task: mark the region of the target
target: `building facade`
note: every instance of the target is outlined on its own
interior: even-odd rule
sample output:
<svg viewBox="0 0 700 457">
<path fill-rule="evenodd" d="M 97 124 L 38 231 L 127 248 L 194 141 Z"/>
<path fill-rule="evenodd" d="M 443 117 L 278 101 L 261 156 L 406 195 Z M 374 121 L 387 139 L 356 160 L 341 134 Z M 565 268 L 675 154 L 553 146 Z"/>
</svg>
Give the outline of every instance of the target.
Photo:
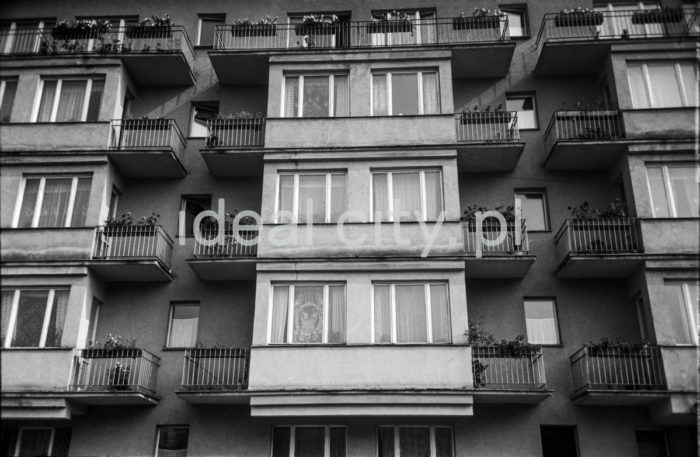
<svg viewBox="0 0 700 457">
<path fill-rule="evenodd" d="M 302 457 L 633 456 L 676 457 L 697 455 L 699 209 L 697 3 L 541 2 L 320 1 L 60 2 L 25 0 L 0 6 L 0 106 L 2 329 L 2 454 L 13 456 L 269 456 Z"/>
</svg>

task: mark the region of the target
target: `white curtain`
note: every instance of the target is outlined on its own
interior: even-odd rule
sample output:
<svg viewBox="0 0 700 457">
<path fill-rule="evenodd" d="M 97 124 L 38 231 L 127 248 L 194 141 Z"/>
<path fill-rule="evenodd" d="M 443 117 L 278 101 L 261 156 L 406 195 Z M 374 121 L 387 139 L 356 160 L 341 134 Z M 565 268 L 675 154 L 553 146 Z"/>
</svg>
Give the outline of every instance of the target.
<svg viewBox="0 0 700 457">
<path fill-rule="evenodd" d="M 387 343 L 391 342 L 391 314 L 390 291 L 390 285 L 376 285 L 374 289 L 374 341 L 377 343 Z"/>
<path fill-rule="evenodd" d="M 45 347 L 57 347 L 61 346 L 62 333 L 65 321 L 69 295 L 69 290 L 56 290 L 54 294 L 54 300 L 48 328 Z"/>
<path fill-rule="evenodd" d="M 326 201 L 326 174 L 322 175 L 299 175 L 299 190 L 298 219 L 300 223 L 307 223 L 307 211 L 311 211 L 312 217 L 311 223 L 321 223 L 325 222 Z"/>
<path fill-rule="evenodd" d="M 335 83 L 334 92 L 334 116 L 339 117 L 349 116 L 349 98 L 348 77 L 343 75 L 339 76 L 335 75 L 334 78 Z"/>
<path fill-rule="evenodd" d="M 329 323 L 328 340 L 329 343 L 346 343 L 346 303 L 345 286 L 329 286 L 329 303 L 328 305 L 329 315 L 328 319 Z"/>
<path fill-rule="evenodd" d="M 672 189 L 675 201 L 675 205 L 678 217 L 698 217 L 700 209 L 700 189 L 696 181 L 697 167 L 669 167 L 668 172 L 670 180 L 670 185 Z"/>
<path fill-rule="evenodd" d="M 0 345 L 4 344 L 5 338 L 8 332 L 9 318 L 11 311 L 13 299 L 16 290 L 11 289 L 7 289 L 1 291 L 0 312 Z"/>
<path fill-rule="evenodd" d="M 19 228 L 26 228 L 31 227 L 32 221 L 33 220 L 40 179 L 26 179 L 19 220 L 18 225 Z"/>
<path fill-rule="evenodd" d="M 372 78 L 373 90 L 372 94 L 373 98 L 373 115 L 377 116 L 384 115 L 388 115 L 388 101 L 387 78 L 387 74 L 375 74 Z"/>
<path fill-rule="evenodd" d="M 685 106 L 697 106 L 698 102 L 698 81 L 697 64 L 690 62 L 685 62 L 680 64 L 681 72 L 681 77 L 685 90 Z"/>
<path fill-rule="evenodd" d="M 633 65 L 628 65 L 627 69 L 633 107 L 639 109 L 644 108 L 648 108 L 650 105 L 649 99 L 647 93 L 646 85 L 643 73 L 642 66 L 638 63 Z"/>
<path fill-rule="evenodd" d="M 303 117 L 329 117 L 329 76 L 304 76 L 304 82 L 303 105 Z"/>
<path fill-rule="evenodd" d="M 85 225 L 87 215 L 91 184 L 91 178 L 79 178 L 78 181 L 71 221 L 71 227 L 81 227 Z"/>
<path fill-rule="evenodd" d="M 294 176 L 290 175 L 280 175 L 279 180 L 279 194 L 278 207 L 280 212 L 284 211 L 290 214 L 293 212 L 294 192 Z M 284 223 L 288 223 L 292 221 L 288 215 L 278 217 L 279 222 Z"/>
<path fill-rule="evenodd" d="M 336 222 L 339 218 L 347 209 L 347 175 L 343 174 L 333 174 L 331 177 L 331 211 L 330 218 L 331 222 Z"/>
<path fill-rule="evenodd" d="M 12 342 L 12 347 L 39 347 L 48 296 L 48 290 L 22 290 L 20 297 Z"/>
<path fill-rule="evenodd" d="M 399 285 L 395 286 L 396 317 L 397 341 L 401 343 L 422 343 L 427 342 L 427 321 L 424 285 Z"/>
<path fill-rule="evenodd" d="M 438 171 L 426 171 L 425 175 L 426 209 L 426 214 L 427 220 L 436 220 L 443 209 L 442 186 L 441 173 Z"/>
<path fill-rule="evenodd" d="M 526 330 L 527 330 L 528 342 L 535 344 L 558 344 L 559 342 L 556 318 L 553 301 L 548 300 L 527 300 L 525 304 Z"/>
<path fill-rule="evenodd" d="M 387 173 L 375 173 L 372 175 L 373 183 L 373 216 L 375 220 L 388 221 L 388 198 Z M 380 217 L 374 216 L 379 212 Z"/>
<path fill-rule="evenodd" d="M 430 286 L 431 309 L 432 331 L 432 342 L 437 343 L 448 343 L 451 341 L 450 330 L 450 321 L 447 288 L 447 284 L 434 284 Z"/>
<path fill-rule="evenodd" d="M 56 118 L 56 122 L 73 122 L 82 120 L 82 113 L 87 81 L 77 81 L 63 80 L 62 85 L 58 108 Z"/>
<path fill-rule="evenodd" d="M 647 177 L 651 196 L 653 212 L 654 217 L 670 217 L 670 208 L 663 175 L 663 169 L 660 167 L 647 167 Z"/>
<path fill-rule="evenodd" d="M 37 117 L 38 122 L 49 122 L 50 120 L 52 110 L 57 86 L 57 81 L 44 81 L 42 95 L 39 108 L 38 119 Z"/>
<path fill-rule="evenodd" d="M 401 216 L 401 220 L 415 220 L 421 217 L 421 204 L 420 181 L 420 176 L 418 172 L 413 172 L 409 173 L 392 173 L 393 188 L 394 211 L 396 215 L 400 211 L 411 214 Z M 394 220 L 397 220 L 395 215 Z"/>
<path fill-rule="evenodd" d="M 38 227 L 61 227 L 65 225 L 67 211 L 72 183 L 72 178 L 61 178 L 57 179 L 46 179 L 45 183 L 42 206 L 41 205 Z"/>
<path fill-rule="evenodd" d="M 197 337 L 199 317 L 199 305 L 175 305 L 172 312 L 171 331 L 169 342 L 169 347 L 194 347 L 197 341 Z"/>
<path fill-rule="evenodd" d="M 674 64 L 648 64 L 647 69 L 654 107 L 656 108 L 671 107 L 676 107 L 683 106 L 680 89 L 677 81 L 675 68 Z"/>
<path fill-rule="evenodd" d="M 433 72 L 422 72 L 423 90 L 423 110 L 424 114 L 439 114 L 440 110 L 439 105 L 439 97 L 437 73 Z"/>
<path fill-rule="evenodd" d="M 323 292 L 323 286 L 296 286 L 294 293 L 293 337 L 293 343 L 322 343 L 324 327 Z"/>
<path fill-rule="evenodd" d="M 668 319 L 671 331 L 669 334 L 673 335 L 676 344 L 694 344 L 693 332 L 694 330 L 690 324 L 690 319 L 688 306 L 684 292 L 682 283 L 672 283 L 670 284 L 665 284 L 665 288 L 669 291 L 668 297 L 674 297 L 669 301 L 671 302 L 667 309 Z"/>
<path fill-rule="evenodd" d="M 286 77 L 285 80 L 285 117 L 297 117 L 298 110 L 299 96 L 299 77 Z"/>
<path fill-rule="evenodd" d="M 271 329 L 271 343 L 282 343 L 286 342 L 287 328 L 287 320 L 289 300 L 289 286 L 275 286 L 273 289 L 272 324 Z"/>
</svg>

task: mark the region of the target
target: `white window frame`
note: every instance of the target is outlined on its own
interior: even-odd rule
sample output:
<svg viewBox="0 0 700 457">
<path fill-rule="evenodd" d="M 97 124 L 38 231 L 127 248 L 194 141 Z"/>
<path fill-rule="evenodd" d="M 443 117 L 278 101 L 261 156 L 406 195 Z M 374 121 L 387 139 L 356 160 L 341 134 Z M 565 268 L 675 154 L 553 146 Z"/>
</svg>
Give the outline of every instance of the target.
<svg viewBox="0 0 700 457">
<path fill-rule="evenodd" d="M 419 177 L 421 200 L 421 220 L 428 222 L 427 215 L 427 199 L 425 175 L 426 172 L 438 172 L 440 176 L 440 184 L 439 188 L 442 205 L 439 212 L 444 212 L 444 206 L 445 204 L 443 174 L 441 169 L 397 169 L 383 170 L 380 169 L 376 170 L 371 170 L 370 189 L 370 222 L 374 222 L 375 211 L 374 204 L 374 174 L 387 174 L 387 194 L 388 222 L 394 222 L 393 174 L 412 173 L 419 173 Z"/>
<path fill-rule="evenodd" d="M 534 126 L 530 127 L 522 127 L 519 123 L 518 126 L 519 130 L 538 130 L 540 127 L 538 112 L 538 106 L 537 101 L 536 94 L 532 93 L 516 94 L 506 94 L 506 106 L 508 100 L 513 100 L 532 99 L 532 104 L 533 108 L 532 110 L 533 114 Z M 521 111 L 516 111 L 516 114 L 520 112 Z M 520 120 L 518 118 L 518 123 Z"/>
<path fill-rule="evenodd" d="M 72 218 L 77 190 L 78 182 L 80 178 L 88 178 L 88 175 L 54 175 L 30 176 L 23 176 L 20 186 L 12 221 L 12 228 L 18 228 L 19 219 L 21 216 L 21 210 L 24 198 L 27 179 L 40 179 L 32 222 L 30 228 L 42 228 L 38 226 L 43 202 L 46 179 L 72 179 L 70 194 L 66 214 L 65 221 L 63 227 L 71 227 Z"/>
<path fill-rule="evenodd" d="M 648 71 L 648 66 L 673 66 L 676 80 L 681 93 L 681 107 L 696 107 L 695 100 L 691 100 L 689 105 L 685 101 L 690 99 L 681 74 L 681 63 L 686 63 L 679 61 L 658 61 L 642 62 L 636 61 L 627 63 L 627 70 L 631 67 L 641 67 L 642 73 L 644 80 L 644 89 L 649 102 L 649 106 L 644 108 L 639 108 L 635 107 L 634 109 L 659 109 L 655 102 L 651 88 L 651 82 Z M 628 82 L 631 92 L 632 83 L 628 73 Z M 687 61 L 693 65 L 697 72 L 697 63 Z M 674 108 L 672 107 L 664 107 L 667 108 Z"/>
<path fill-rule="evenodd" d="M 213 19 L 217 19 L 216 23 L 217 22 L 221 24 L 221 25 L 225 25 L 226 20 L 224 15 L 223 20 L 219 21 L 222 15 L 210 14 L 199 14 L 198 16 L 197 37 L 196 42 L 198 46 L 209 46 L 201 44 L 202 34 L 201 36 L 202 30 L 202 24 L 204 20 L 211 20 L 213 23 Z M 216 32 L 213 38 L 212 43 L 215 41 L 216 37 Z"/>
<path fill-rule="evenodd" d="M 664 188 L 667 196 L 669 213 L 671 218 L 686 217 L 693 217 L 691 216 L 678 216 L 678 212 L 676 206 L 676 198 L 671 185 L 671 181 L 669 173 L 669 168 L 693 168 L 696 176 L 696 182 L 700 182 L 700 166 L 695 164 L 645 164 L 645 170 L 647 185 L 651 207 L 653 217 L 657 217 L 661 218 L 663 216 L 657 216 L 654 213 L 654 203 L 652 190 L 648 172 L 649 168 L 661 168 L 664 183 Z"/>
<path fill-rule="evenodd" d="M 189 424 L 158 424 L 156 427 L 156 434 L 155 453 L 155 457 L 158 457 L 159 446 L 160 438 L 160 434 L 161 428 L 168 427 L 174 428 L 176 427 L 187 428 L 188 432 L 187 449 L 189 449 L 189 436 L 190 428 Z"/>
<path fill-rule="evenodd" d="M 322 283 L 314 282 L 306 283 L 301 282 L 297 283 L 275 283 L 271 284 L 269 298 L 267 332 L 267 343 L 274 346 L 285 345 L 304 345 L 329 344 L 329 301 L 330 297 L 329 290 L 329 286 L 344 287 L 346 300 L 345 305 L 347 311 L 347 285 L 344 283 L 336 282 Z M 323 286 L 323 320 L 324 318 L 322 341 L 321 343 L 303 343 L 293 342 L 294 322 L 294 296 L 296 286 L 304 287 Z M 274 305 L 274 289 L 278 287 L 286 287 L 288 291 L 287 316 L 287 331 L 284 342 L 272 342 L 273 307 Z"/>
<path fill-rule="evenodd" d="M 528 302 L 545 302 L 545 301 L 550 303 L 553 315 L 552 318 L 553 318 L 556 335 L 556 342 L 552 343 L 538 342 L 530 341 L 530 335 L 527 334 L 527 328 L 526 333 L 528 340 L 528 342 L 534 344 L 542 346 L 558 346 L 562 344 L 558 316 L 557 302 L 555 298 L 549 297 L 544 297 L 540 298 L 536 297 L 527 297 L 523 299 L 523 311 L 525 315 L 525 322 L 527 327 L 527 316 L 525 312 L 526 308 Z"/>
<path fill-rule="evenodd" d="M 680 279 L 678 280 L 669 280 L 664 282 L 664 286 L 680 286 L 684 302 L 686 324 L 692 336 L 692 343 L 676 343 L 677 346 L 696 346 L 700 343 L 698 334 L 700 331 L 700 323 L 697 319 L 696 311 L 689 285 L 691 282 L 697 285 L 697 281 Z"/>
<path fill-rule="evenodd" d="M 295 449 L 295 445 L 296 429 L 301 428 L 324 428 L 324 457 L 330 457 L 330 428 L 341 428 L 344 430 L 345 438 L 345 456 L 347 457 L 347 426 L 343 425 L 308 425 L 273 425 L 273 437 L 275 428 L 287 428 L 290 430 L 289 449 L 289 457 L 295 457 L 294 451 Z M 271 452 L 275 452 L 274 451 L 271 446 Z"/>
<path fill-rule="evenodd" d="M 20 454 L 23 432 L 26 430 L 50 430 L 50 436 L 47 456 L 51 456 L 53 453 L 53 447 L 55 435 L 55 427 L 30 426 L 28 427 L 20 427 L 18 433 L 14 451 L 13 455 L 16 457 L 21 457 Z"/>
<path fill-rule="evenodd" d="M 423 73 L 435 73 L 437 78 L 438 86 L 437 96 L 438 108 L 438 114 L 442 113 L 442 106 L 440 94 L 440 82 L 438 69 L 422 69 L 420 70 L 410 70 L 382 71 L 372 72 L 372 80 L 370 86 L 370 115 L 374 117 L 374 78 L 379 76 L 386 77 L 387 97 L 387 116 L 393 116 L 392 75 L 405 74 L 417 74 L 418 96 L 418 103 L 419 111 L 418 115 L 423 115 L 425 110 L 424 106 L 423 87 Z"/>
<path fill-rule="evenodd" d="M 196 301 L 179 301 L 177 302 L 171 302 L 170 304 L 168 321 L 166 343 L 166 348 L 171 349 L 178 349 L 183 347 L 177 346 L 171 346 L 170 342 L 171 340 L 171 333 L 173 320 L 174 310 L 176 306 L 198 306 L 198 324 L 199 324 L 200 313 L 201 311 L 201 306 L 200 302 Z M 197 332 L 197 337 L 195 340 L 195 344 L 199 337 L 199 325 L 198 325 Z M 193 346 L 184 348 L 193 348 L 197 345 Z"/>
<path fill-rule="evenodd" d="M 337 175 L 341 175 L 346 177 L 346 199 L 345 206 L 347 210 L 347 173 L 344 171 L 331 171 L 327 172 L 323 171 L 312 171 L 286 172 L 278 172 L 276 179 L 276 186 L 274 212 L 274 223 L 280 223 L 280 197 L 281 187 L 280 182 L 282 176 L 294 176 L 294 181 L 292 219 L 291 224 L 299 224 L 299 180 L 300 176 L 325 176 L 325 212 L 324 223 L 331 223 L 332 207 L 332 193 L 332 176 Z M 305 224 L 313 224 L 313 221 L 306 221 Z"/>
<path fill-rule="evenodd" d="M 430 457 L 435 457 L 437 454 L 437 447 L 436 443 L 435 430 L 441 428 L 451 430 L 451 444 L 453 457 L 456 456 L 455 449 L 455 440 L 454 429 L 452 426 L 440 425 L 406 424 L 401 425 L 379 425 L 377 428 L 377 453 L 378 451 L 378 441 L 379 433 L 381 428 L 389 428 L 393 429 L 394 445 L 394 457 L 401 457 L 400 448 L 400 437 L 399 432 L 401 428 L 429 428 L 430 432 L 430 450 L 431 454 Z"/>
<path fill-rule="evenodd" d="M 106 83 L 105 77 L 84 77 L 42 77 L 36 94 L 32 112 L 32 122 L 36 123 L 40 122 L 38 119 L 42 97 L 44 92 L 45 82 L 56 81 L 56 92 L 55 92 L 50 116 L 48 121 L 40 121 L 43 122 L 55 123 L 62 89 L 62 85 L 64 81 L 77 81 L 86 82 L 84 97 L 80 120 L 75 122 L 85 122 L 87 118 L 88 109 L 91 97 L 92 85 L 94 81 L 102 81 Z M 104 95 L 104 85 L 102 94 Z"/>
<path fill-rule="evenodd" d="M 66 287 L 60 287 L 42 288 L 38 287 L 36 288 L 27 288 L 23 289 L 19 288 L 14 289 L 10 288 L 3 290 L 14 290 L 10 315 L 8 321 L 7 333 L 2 347 L 6 348 L 21 347 L 11 345 L 15 333 L 17 321 L 17 316 L 21 292 L 23 290 L 39 290 L 43 291 L 48 290 L 46 307 L 42 326 L 42 330 L 39 343 L 38 348 L 45 348 L 51 314 L 52 314 L 55 294 L 56 291 L 71 291 Z"/>
<path fill-rule="evenodd" d="M 311 73 L 303 74 L 298 74 L 292 73 L 283 75 L 282 82 L 282 87 L 280 109 L 280 117 L 286 118 L 286 86 L 287 78 L 298 78 L 299 83 L 297 115 L 291 118 L 304 118 L 303 114 L 304 100 L 304 77 L 322 77 L 324 76 L 329 78 L 329 99 L 328 103 L 329 109 L 329 113 L 327 117 L 335 117 L 335 96 L 336 92 L 335 77 L 337 76 L 346 77 L 348 81 L 347 90 L 350 91 L 349 73 L 334 72 L 334 73 L 327 73 L 315 74 Z M 348 99 L 349 101 L 349 92 Z"/>
<path fill-rule="evenodd" d="M 371 344 L 384 345 L 404 345 L 427 344 L 446 344 L 444 343 L 433 343 L 432 326 L 432 307 L 430 289 L 432 285 L 446 286 L 447 290 L 447 300 L 448 310 L 447 314 L 449 319 L 448 325 L 450 342 L 452 341 L 451 314 L 451 306 L 449 294 L 449 284 L 445 281 L 432 281 L 428 282 L 378 282 L 372 283 L 372 288 L 370 300 Z M 427 334 L 427 342 L 398 342 L 397 333 L 397 329 L 396 295 L 395 290 L 396 286 L 405 286 L 408 285 L 424 285 Z M 390 286 L 390 294 L 391 338 L 391 342 L 375 342 L 375 286 L 383 287 Z"/>
</svg>

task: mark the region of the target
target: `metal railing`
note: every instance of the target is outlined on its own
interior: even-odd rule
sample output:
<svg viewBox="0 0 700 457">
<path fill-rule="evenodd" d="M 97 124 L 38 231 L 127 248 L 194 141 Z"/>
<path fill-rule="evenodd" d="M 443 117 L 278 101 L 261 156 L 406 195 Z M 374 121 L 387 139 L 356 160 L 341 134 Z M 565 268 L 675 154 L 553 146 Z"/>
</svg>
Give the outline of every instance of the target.
<svg viewBox="0 0 700 457">
<path fill-rule="evenodd" d="M 607 348 L 590 347 L 584 346 L 570 357 L 571 366 L 574 384 L 574 396 L 587 390 L 665 390 L 666 388 L 659 348 L 654 346 L 639 348 Z"/>
<path fill-rule="evenodd" d="M 423 46 L 432 46 L 509 41 L 508 20 L 506 16 L 492 16 L 483 18 L 426 18 L 401 20 L 340 22 L 336 24 L 322 24 L 306 25 L 298 23 L 275 24 L 221 25 L 216 27 L 214 42 L 214 50 L 229 50 L 300 49 L 313 48 L 318 49 Z"/>
<path fill-rule="evenodd" d="M 168 149 L 178 153 L 186 148 L 186 141 L 175 121 L 171 119 L 123 119 L 111 121 L 110 149 L 123 150 L 162 149 Z"/>
<path fill-rule="evenodd" d="M 569 254 L 580 255 L 591 255 L 642 252 L 638 234 L 639 228 L 638 219 L 632 218 L 617 218 L 613 219 L 567 219 L 555 237 L 555 244 L 563 243 Z"/>
<path fill-rule="evenodd" d="M 184 26 L 174 25 L 166 27 L 141 27 L 136 25 L 121 27 L 110 27 L 107 31 L 75 32 L 52 28 L 20 29 L 8 29 L 0 30 L 0 54 L 28 55 L 26 54 L 44 55 L 90 54 L 109 55 L 141 55 L 171 53 L 182 53 L 190 67 L 193 68 L 195 57 L 193 48 Z"/>
<path fill-rule="evenodd" d="M 518 141 L 520 137 L 517 122 L 517 112 L 503 111 L 473 111 L 455 114 L 455 119 L 457 134 L 457 141 L 461 143 L 500 142 Z"/>
<path fill-rule="evenodd" d="M 97 227 L 93 258 L 104 260 L 139 259 L 157 259 L 166 269 L 170 269 L 173 241 L 161 226 L 134 225 L 132 226 L 111 226 Z"/>
<path fill-rule="evenodd" d="M 506 234 L 503 241 L 490 247 L 482 243 L 481 250 L 484 255 L 489 255 L 518 254 L 523 255 L 528 253 L 529 249 L 529 243 L 526 225 L 526 221 L 522 219 L 520 229 L 520 244 L 517 244 L 516 233 L 517 227 L 513 221 L 508 221 L 506 225 Z M 473 253 L 477 251 L 477 245 L 478 241 L 476 220 L 466 220 L 463 225 L 464 246 L 467 253 Z M 482 222 L 482 237 L 488 240 L 497 240 L 501 230 L 501 225 L 499 221 L 492 218 L 488 218 Z"/>
<path fill-rule="evenodd" d="M 134 392 L 151 396 L 155 395 L 156 380 L 160 359 L 156 356 L 142 349 L 76 349 L 75 354 L 74 367 L 69 386 L 69 391 L 88 392 Z"/>
<path fill-rule="evenodd" d="M 545 133 L 546 150 L 549 151 L 557 141 L 597 141 L 624 138 L 623 125 L 620 112 L 616 110 L 606 110 L 602 111 L 558 111 L 553 114 Z"/>
<path fill-rule="evenodd" d="M 252 118 L 248 119 L 219 119 L 207 121 L 207 131 L 206 148 L 244 148 L 264 145 L 265 127 L 265 118 Z"/>
<path fill-rule="evenodd" d="M 545 14 L 536 43 L 537 48 L 549 41 L 614 40 L 658 38 L 692 36 L 697 36 L 700 31 L 697 8 L 678 8 L 676 9 L 602 11 L 559 13 L 551 13 Z"/>
<path fill-rule="evenodd" d="M 205 226 L 200 229 L 201 239 L 207 243 L 211 242 L 211 245 L 206 245 L 196 239 L 194 246 L 194 257 L 225 258 L 252 257 L 257 257 L 257 242 L 250 245 L 241 244 L 238 240 L 256 240 L 259 233 L 257 228 L 252 228 L 248 229 L 243 226 L 239 227 L 237 236 L 233 233 L 233 229 L 228 223 L 224 229 L 224 243 L 219 243 L 215 241 L 218 235 L 218 230 L 217 226 Z"/>
<path fill-rule="evenodd" d="M 183 389 L 195 391 L 203 391 L 212 390 L 217 391 L 230 390 L 239 391 L 247 389 L 250 358 L 250 350 L 246 348 L 215 348 L 211 349 L 189 349 L 185 351 L 182 379 L 182 385 Z"/>
<path fill-rule="evenodd" d="M 544 360 L 541 350 L 535 351 L 528 349 L 512 349 L 495 346 L 472 347 L 472 365 L 475 389 L 498 390 L 543 390 L 546 386 Z"/>
</svg>

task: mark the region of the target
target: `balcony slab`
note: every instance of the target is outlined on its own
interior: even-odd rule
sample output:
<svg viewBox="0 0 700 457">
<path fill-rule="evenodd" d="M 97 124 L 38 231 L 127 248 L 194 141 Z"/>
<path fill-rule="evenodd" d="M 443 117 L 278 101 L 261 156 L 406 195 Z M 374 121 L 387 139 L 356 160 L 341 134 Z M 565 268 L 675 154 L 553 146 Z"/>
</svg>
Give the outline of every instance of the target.
<svg viewBox="0 0 700 457">
<path fill-rule="evenodd" d="M 524 390 L 520 391 L 510 390 L 485 390 L 479 389 L 473 391 L 474 404 L 538 404 L 550 397 L 552 394 L 552 390 Z"/>
<path fill-rule="evenodd" d="M 627 278 L 639 267 L 643 264 L 645 257 L 640 254 L 617 254 L 615 255 L 569 255 L 561 262 L 556 272 L 556 276 L 562 278 Z"/>
<path fill-rule="evenodd" d="M 534 262 L 536 257 L 533 255 L 504 255 L 500 256 L 486 256 L 479 258 L 467 258 L 465 261 L 465 273 L 467 278 L 521 278 L 525 276 Z"/>
<path fill-rule="evenodd" d="M 670 393 L 667 391 L 643 391 L 639 390 L 635 391 L 627 390 L 587 390 L 579 394 L 572 397 L 572 403 L 579 405 L 602 406 L 631 406 L 650 405 L 669 397 Z"/>
<path fill-rule="evenodd" d="M 600 141 L 558 140 L 554 144 L 545 161 L 545 168 L 552 170 L 576 170 L 607 169 L 616 163 L 625 150 L 628 142 L 625 140 L 604 140 Z"/>
<path fill-rule="evenodd" d="M 131 405 L 152 406 L 158 404 L 158 398 L 147 395 L 139 392 L 129 391 L 103 391 L 101 392 L 69 392 L 65 394 L 66 398 L 70 401 L 81 405 L 100 406 L 122 406 Z"/>
<path fill-rule="evenodd" d="M 566 39 L 545 42 L 542 46 L 535 69 L 535 74 L 539 76 L 562 76 L 575 75 L 596 74 L 602 66 L 610 51 L 610 41 L 595 40 L 591 37 L 587 39 Z"/>
<path fill-rule="evenodd" d="M 460 172 L 502 172 L 513 171 L 524 149 L 525 144 L 522 142 L 483 142 L 481 143 L 458 143 L 458 166 Z"/>
<path fill-rule="evenodd" d="M 217 177 L 240 176 L 260 176 L 263 172 L 263 162 L 264 148 L 260 147 L 259 148 L 243 149 L 205 149 L 201 150 L 201 155 L 208 167 L 211 175 Z"/>
<path fill-rule="evenodd" d="M 109 150 L 108 156 L 122 175 L 128 178 L 179 178 L 183 177 L 187 174 L 185 168 L 173 150 L 165 149 L 144 149 L 142 150 Z"/>
<path fill-rule="evenodd" d="M 161 262 L 156 259 L 121 259 L 119 260 L 93 260 L 88 263 L 89 268 L 105 280 L 109 282 L 165 282 L 172 281 L 173 276 L 169 268 L 165 267 Z"/>
<path fill-rule="evenodd" d="M 242 404 L 249 404 L 250 402 L 251 393 L 247 391 L 231 391 L 209 390 L 202 390 L 198 391 L 177 391 L 176 394 L 179 398 L 191 404 L 206 405 L 210 405 L 233 404 L 237 405 Z"/>
<path fill-rule="evenodd" d="M 85 414 L 85 408 L 80 405 L 74 405 L 68 402 L 65 392 L 38 392 L 34 393 L 18 392 L 3 392 L 0 402 L 0 409 L 2 413 L 0 417 L 4 420 L 32 421 L 36 420 L 49 421 L 59 421 L 70 420 L 74 414 Z"/>
<path fill-rule="evenodd" d="M 256 267 L 258 259 L 255 257 L 248 257 L 246 258 L 191 258 L 186 260 L 191 269 L 203 280 L 221 281 L 226 280 L 255 280 Z"/>
</svg>

